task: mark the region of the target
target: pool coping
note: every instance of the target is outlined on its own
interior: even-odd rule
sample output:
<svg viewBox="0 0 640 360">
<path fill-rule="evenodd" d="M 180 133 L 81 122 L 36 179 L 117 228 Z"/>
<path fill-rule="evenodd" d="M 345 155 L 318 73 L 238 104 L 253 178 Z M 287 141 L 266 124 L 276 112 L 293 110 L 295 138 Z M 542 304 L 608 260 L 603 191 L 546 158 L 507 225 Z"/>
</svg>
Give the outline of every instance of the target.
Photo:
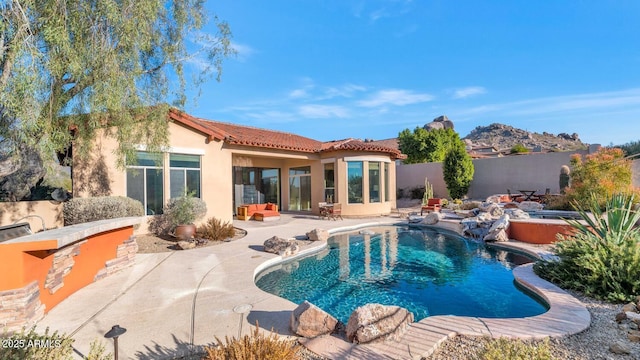
<svg viewBox="0 0 640 360">
<path fill-rule="evenodd" d="M 533 264 L 524 264 L 513 269 L 514 278 L 517 283 L 538 296 L 548 304 L 549 310 L 540 315 L 522 318 L 485 318 L 448 315 L 428 317 L 411 324 L 399 340 L 365 344 L 352 344 L 339 337 L 326 335 L 310 339 L 301 338 L 300 342 L 307 348 L 317 354 L 332 359 L 419 359 L 432 354 L 440 344 L 456 335 L 502 337 L 524 339 L 536 339 L 564 337 L 582 332 L 590 326 L 591 316 L 585 306 L 577 299 L 557 286 L 537 276 L 533 271 Z M 262 263 L 254 271 L 254 279 L 263 270 L 275 264 L 316 253 L 326 247 L 327 243 L 323 241 L 315 246 L 309 247 L 295 256 L 286 258 L 278 257 Z M 511 241 L 507 243 L 494 244 L 490 246 L 508 248 L 525 252 L 539 258 L 544 258 L 550 253 L 543 249 Z M 381 223 L 366 223 L 353 226 L 333 229 L 328 232 L 332 235 L 374 226 L 381 226 Z M 400 221 L 396 224 L 407 224 Z"/>
</svg>

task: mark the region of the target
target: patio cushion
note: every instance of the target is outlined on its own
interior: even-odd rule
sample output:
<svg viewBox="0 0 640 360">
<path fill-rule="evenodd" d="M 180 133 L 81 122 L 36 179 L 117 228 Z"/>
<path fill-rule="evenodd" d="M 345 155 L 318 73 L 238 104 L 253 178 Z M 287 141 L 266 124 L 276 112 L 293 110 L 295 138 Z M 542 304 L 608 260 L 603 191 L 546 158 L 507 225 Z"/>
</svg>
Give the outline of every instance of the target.
<svg viewBox="0 0 640 360">
<path fill-rule="evenodd" d="M 275 204 L 269 203 L 267 204 L 265 209 L 268 210 L 277 211 L 277 205 Z"/>
</svg>

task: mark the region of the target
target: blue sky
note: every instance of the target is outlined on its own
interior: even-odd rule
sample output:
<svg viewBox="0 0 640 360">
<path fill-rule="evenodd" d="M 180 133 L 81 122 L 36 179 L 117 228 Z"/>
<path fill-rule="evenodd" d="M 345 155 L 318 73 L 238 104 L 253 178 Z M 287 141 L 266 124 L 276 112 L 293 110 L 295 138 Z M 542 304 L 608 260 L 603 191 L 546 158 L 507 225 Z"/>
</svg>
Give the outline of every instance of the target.
<svg viewBox="0 0 640 360">
<path fill-rule="evenodd" d="M 498 122 L 535 132 L 578 133 L 586 143 L 619 144 L 640 139 L 640 1 L 528 1 L 326 0 L 280 0 L 266 1 L 221 0 L 208 2 L 207 7 L 230 24 L 238 56 L 226 61 L 221 83 L 212 80 L 203 85 L 197 103 L 189 103 L 185 109 L 193 115 L 209 119 L 291 132 L 324 141 L 351 137 L 381 139 L 396 137 L 401 130 L 422 125 L 443 114 L 452 120 L 462 137 L 476 127 Z M 196 58 L 189 66 L 194 70 L 199 66 Z"/>
</svg>

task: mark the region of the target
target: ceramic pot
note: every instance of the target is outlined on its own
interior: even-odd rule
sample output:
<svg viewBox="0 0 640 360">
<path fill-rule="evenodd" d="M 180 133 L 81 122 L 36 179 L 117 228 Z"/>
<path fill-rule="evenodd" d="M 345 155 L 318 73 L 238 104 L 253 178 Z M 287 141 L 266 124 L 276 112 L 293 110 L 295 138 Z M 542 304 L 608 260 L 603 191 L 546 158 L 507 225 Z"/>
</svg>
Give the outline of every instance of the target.
<svg viewBox="0 0 640 360">
<path fill-rule="evenodd" d="M 186 225 L 179 225 L 175 227 L 174 233 L 175 237 L 179 239 L 180 240 L 185 241 L 190 239 L 194 237 L 196 230 L 196 226 L 193 224 L 188 224 Z"/>
</svg>

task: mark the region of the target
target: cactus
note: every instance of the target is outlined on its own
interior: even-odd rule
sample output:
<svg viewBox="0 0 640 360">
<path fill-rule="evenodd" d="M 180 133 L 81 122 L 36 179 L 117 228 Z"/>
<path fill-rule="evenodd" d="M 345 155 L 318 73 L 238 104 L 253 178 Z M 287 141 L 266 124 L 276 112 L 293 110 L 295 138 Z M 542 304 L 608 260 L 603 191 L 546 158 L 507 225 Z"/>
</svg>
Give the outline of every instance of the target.
<svg viewBox="0 0 640 360">
<path fill-rule="evenodd" d="M 559 185 L 561 194 L 564 194 L 566 189 L 570 186 L 570 169 L 567 165 L 563 165 L 560 172 L 559 179 Z"/>
<path fill-rule="evenodd" d="M 429 183 L 428 179 L 429 178 L 425 177 L 425 191 L 423 199 L 423 205 L 425 205 L 428 203 L 428 199 L 433 198 L 433 185 Z"/>
</svg>

